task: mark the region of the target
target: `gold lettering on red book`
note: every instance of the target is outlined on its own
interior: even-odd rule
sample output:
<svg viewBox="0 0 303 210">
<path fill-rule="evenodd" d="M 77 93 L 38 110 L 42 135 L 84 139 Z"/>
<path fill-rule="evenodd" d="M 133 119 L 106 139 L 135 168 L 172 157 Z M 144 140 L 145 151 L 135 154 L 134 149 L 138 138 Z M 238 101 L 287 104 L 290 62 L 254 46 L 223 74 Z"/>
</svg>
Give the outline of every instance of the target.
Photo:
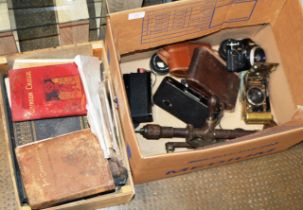
<svg viewBox="0 0 303 210">
<path fill-rule="evenodd" d="M 34 103 L 34 97 L 33 92 L 29 92 L 28 95 L 29 110 L 33 113 L 35 112 Z"/>
<path fill-rule="evenodd" d="M 32 88 L 32 75 L 30 71 L 27 71 L 26 74 L 26 88 L 27 90 L 31 90 Z"/>
<path fill-rule="evenodd" d="M 34 105 L 34 95 L 32 91 L 33 86 L 32 81 L 32 73 L 31 71 L 27 71 L 26 74 L 26 85 L 25 89 L 29 91 L 28 94 L 28 100 L 29 108 L 30 112 L 34 113 L 35 112 Z"/>
</svg>

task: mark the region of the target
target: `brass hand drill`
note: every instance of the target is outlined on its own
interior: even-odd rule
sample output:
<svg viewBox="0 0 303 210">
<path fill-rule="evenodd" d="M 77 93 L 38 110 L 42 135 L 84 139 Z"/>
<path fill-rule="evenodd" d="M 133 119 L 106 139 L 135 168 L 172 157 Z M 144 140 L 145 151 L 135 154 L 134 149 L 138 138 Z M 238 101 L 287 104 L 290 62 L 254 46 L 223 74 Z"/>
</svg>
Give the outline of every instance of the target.
<svg viewBox="0 0 303 210">
<path fill-rule="evenodd" d="M 256 131 L 251 131 L 240 129 L 229 130 L 225 129 L 214 129 L 218 121 L 216 113 L 218 105 L 218 101 L 216 97 L 211 97 L 209 101 L 209 116 L 202 128 L 195 128 L 191 125 L 189 125 L 185 128 L 181 128 L 165 127 L 158 125 L 154 124 L 150 124 L 146 125 L 136 132 L 140 133 L 144 138 L 151 140 L 157 140 L 161 138 L 166 138 L 181 137 L 186 139 L 186 142 L 170 142 L 166 143 L 166 152 L 173 152 L 177 148 L 192 148 L 192 149 L 223 141 L 227 139 L 232 139 L 253 133 Z"/>
</svg>

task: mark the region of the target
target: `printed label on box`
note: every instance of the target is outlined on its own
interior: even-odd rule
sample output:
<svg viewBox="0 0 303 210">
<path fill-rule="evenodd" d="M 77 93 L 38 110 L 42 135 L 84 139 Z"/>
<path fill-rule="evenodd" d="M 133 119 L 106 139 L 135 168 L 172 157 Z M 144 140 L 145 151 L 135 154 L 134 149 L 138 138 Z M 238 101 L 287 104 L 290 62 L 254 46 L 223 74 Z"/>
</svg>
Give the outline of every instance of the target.
<svg viewBox="0 0 303 210">
<path fill-rule="evenodd" d="M 173 38 L 180 37 L 195 33 L 215 27 L 223 25 L 224 23 L 246 21 L 250 19 L 256 6 L 257 0 L 219 0 L 215 1 L 211 0 L 205 0 L 203 1 L 192 2 L 189 4 L 184 4 L 177 6 L 175 10 L 166 11 L 148 12 L 146 13 L 142 23 L 141 44 L 151 43 Z"/>
</svg>

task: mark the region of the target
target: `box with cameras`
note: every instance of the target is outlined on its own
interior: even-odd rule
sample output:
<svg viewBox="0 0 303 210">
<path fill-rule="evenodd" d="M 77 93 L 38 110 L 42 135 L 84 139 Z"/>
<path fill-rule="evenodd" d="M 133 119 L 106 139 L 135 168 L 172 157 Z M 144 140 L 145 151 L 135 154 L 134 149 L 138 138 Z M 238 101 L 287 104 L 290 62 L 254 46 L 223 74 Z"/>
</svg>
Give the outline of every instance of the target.
<svg viewBox="0 0 303 210">
<path fill-rule="evenodd" d="M 302 85 L 303 79 L 301 66 L 303 49 L 301 45 L 303 41 L 302 8 L 299 1 L 287 0 L 212 1 L 208 0 L 184 0 L 165 4 L 119 12 L 110 14 L 107 21 L 107 33 L 105 39 L 105 47 L 117 97 L 120 115 L 130 163 L 135 184 L 174 176 L 210 167 L 214 167 L 239 161 L 271 154 L 285 150 L 303 141 L 303 105 Z M 187 75 L 180 80 L 174 69 L 186 64 L 188 68 Z M 198 80 L 198 85 L 205 85 L 210 94 L 205 97 L 194 87 Z M 188 44 L 193 45 L 201 45 L 190 52 Z M 230 84 L 235 84 L 237 92 L 231 91 Z M 187 48 L 183 51 L 179 49 L 185 44 Z M 198 75 L 207 72 L 203 79 Z M 221 88 L 210 92 L 222 84 Z M 143 103 L 141 111 L 139 101 Z M 221 96 L 216 98 L 216 93 Z M 195 120 L 200 120 L 197 125 Z"/>
<path fill-rule="evenodd" d="M 28 67 L 46 65 L 45 62 L 49 65 L 54 65 L 59 63 L 72 62 L 76 55 L 90 56 L 100 65 L 98 59 L 102 63 L 104 75 L 109 75 L 107 60 L 104 48 L 103 41 L 93 42 L 57 47 L 10 55 L 0 58 L 1 82 L 1 95 L 0 99 L 1 119 L 1 147 L 6 147 L 1 150 L 6 152 L 9 170 L 6 174 L 10 174 L 13 185 L 15 198 L 19 209 L 94 209 L 122 204 L 130 201 L 134 194 L 134 188 L 127 157 L 126 147 L 124 143 L 117 111 L 112 102 L 112 116 L 116 116 L 115 130 L 117 131 L 118 156 L 116 158 L 122 161 L 123 167 L 127 172 L 123 173 L 123 180 L 115 177 L 111 166 L 111 172 L 114 177 L 110 178 L 106 175 L 109 168 L 104 164 L 103 166 L 101 159 L 105 160 L 99 147 L 91 140 L 93 135 L 88 135 L 89 129 L 73 132 L 71 131 L 86 128 L 88 127 L 83 124 L 87 123 L 83 116 L 68 117 L 47 119 L 43 119 L 39 122 L 34 120 L 31 124 L 27 124 L 27 121 L 21 122 L 12 122 L 10 118 L 9 105 L 5 89 L 7 88 L 3 79 L 9 72 L 19 70 L 10 70 L 22 65 Z M 27 156 L 26 162 L 18 162 L 24 160 L 20 155 L 17 163 L 15 153 L 15 147 L 31 136 L 28 132 L 34 132 L 35 139 L 28 139 L 34 141 L 38 140 L 40 136 L 50 135 L 49 132 L 63 132 L 63 129 L 72 132 L 57 137 L 53 137 L 26 145 L 30 152 L 23 151 L 22 155 Z M 35 168 L 35 145 L 38 145 L 40 153 L 40 160 L 37 168 Z M 24 171 L 20 173 L 19 169 L 20 163 L 22 167 L 29 167 L 31 171 Z M 91 142 L 90 147 L 86 142 L 80 143 L 81 139 Z M 87 154 L 80 149 L 86 148 L 91 154 Z M 90 182 L 96 185 L 87 190 L 86 186 L 90 186 Z M 26 173 L 32 173 L 32 177 L 22 176 Z M 111 99 L 115 98 L 115 93 L 111 90 Z M 69 123 L 62 125 L 60 118 L 65 122 Z M 83 191 L 75 192 L 75 189 L 83 189 Z M 36 203 L 37 199 L 41 199 L 42 203 Z M 65 179 L 66 183 L 57 184 Z M 74 177 L 69 177 L 72 173 L 76 174 Z M 30 181 L 36 185 L 32 188 Z M 31 127 L 32 131 L 28 131 L 28 126 Z M 43 157 L 47 154 L 48 160 Z M 121 166 L 116 165 L 116 170 Z M 77 155 L 71 150 L 77 151 Z M 49 130 L 41 127 L 46 126 Z M 79 126 L 78 118 L 81 121 Z M 78 146 L 73 148 L 73 144 Z M 36 204 L 31 205 L 31 201 Z M 41 165 L 42 162 L 47 164 Z M 52 186 L 48 185 L 53 182 Z M 42 121 L 46 120 L 46 124 Z M 127 175 L 129 179 L 125 179 Z M 56 127 L 51 128 L 52 125 Z"/>
</svg>

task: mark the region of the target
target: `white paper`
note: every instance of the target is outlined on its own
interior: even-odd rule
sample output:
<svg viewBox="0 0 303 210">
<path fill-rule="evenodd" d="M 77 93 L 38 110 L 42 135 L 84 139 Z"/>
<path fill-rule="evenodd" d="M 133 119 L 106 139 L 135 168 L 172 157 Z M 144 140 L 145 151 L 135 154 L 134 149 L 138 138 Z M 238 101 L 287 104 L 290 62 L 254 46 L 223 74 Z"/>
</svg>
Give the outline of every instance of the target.
<svg viewBox="0 0 303 210">
<path fill-rule="evenodd" d="M 6 91 L 8 99 L 9 105 L 11 108 L 11 102 L 10 87 L 9 79 L 7 76 L 4 80 Z"/>
<path fill-rule="evenodd" d="M 106 133 L 102 124 L 104 121 L 104 117 L 103 119 L 101 104 L 99 96 L 99 86 L 101 81 L 100 62 L 97 58 L 93 57 L 85 56 L 79 56 L 79 55 L 75 57 L 75 63 L 77 64 L 79 72 L 82 82 L 86 96 L 87 102 L 87 115 L 91 130 L 97 137 L 100 143 L 100 145 L 104 153 L 104 158 L 111 158 L 111 152 L 112 144 L 111 142 L 107 132 Z"/>
<path fill-rule="evenodd" d="M 142 12 L 130 13 L 128 16 L 128 20 L 140 19 L 144 18 L 145 14 L 145 13 L 143 10 Z"/>
</svg>

